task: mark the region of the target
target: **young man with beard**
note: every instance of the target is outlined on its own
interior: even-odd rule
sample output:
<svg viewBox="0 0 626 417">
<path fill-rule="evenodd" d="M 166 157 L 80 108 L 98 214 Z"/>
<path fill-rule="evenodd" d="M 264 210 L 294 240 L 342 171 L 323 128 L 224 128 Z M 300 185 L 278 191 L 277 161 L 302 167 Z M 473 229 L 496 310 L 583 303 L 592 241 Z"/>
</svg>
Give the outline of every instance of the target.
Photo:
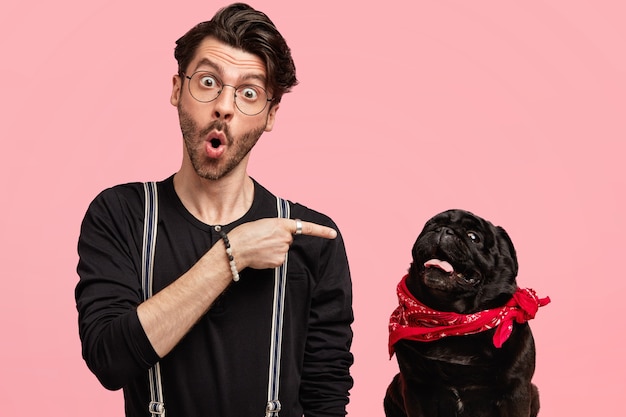
<svg viewBox="0 0 626 417">
<path fill-rule="evenodd" d="M 281 416 L 344 416 L 350 387 L 352 302 L 350 275 L 343 242 L 332 219 L 298 204 L 290 203 L 291 219 L 278 219 L 276 197 L 246 174 L 252 148 L 263 132 L 272 130 L 282 95 L 297 83 L 289 47 L 268 17 L 244 4 L 234 4 L 219 11 L 210 21 L 199 24 L 177 41 L 175 53 L 179 68 L 173 79 L 171 102 L 178 110 L 184 144 L 181 170 L 158 184 L 158 222 L 154 266 L 154 296 L 142 301 L 141 273 L 145 199 L 143 183 L 130 183 L 104 190 L 90 205 L 81 228 L 76 296 L 83 355 L 90 369 L 107 389 L 124 389 L 126 416 L 149 416 L 150 391 L 148 369 L 159 363 L 165 411 L 171 416 L 208 416 L 235 417 L 259 415 L 266 409 L 270 340 L 275 269 L 288 257 L 280 380 Z"/>
</svg>

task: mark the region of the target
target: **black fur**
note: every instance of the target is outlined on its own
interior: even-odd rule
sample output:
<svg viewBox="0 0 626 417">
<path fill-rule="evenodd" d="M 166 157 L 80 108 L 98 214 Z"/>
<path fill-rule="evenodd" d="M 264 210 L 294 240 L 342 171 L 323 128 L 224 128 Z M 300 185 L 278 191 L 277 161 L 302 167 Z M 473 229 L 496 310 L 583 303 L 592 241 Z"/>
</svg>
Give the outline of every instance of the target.
<svg viewBox="0 0 626 417">
<path fill-rule="evenodd" d="M 500 349 L 492 341 L 494 330 L 463 336 L 450 336 L 434 341 L 425 342 L 401 340 L 394 345 L 400 370 L 387 389 L 384 405 L 386 417 L 535 417 L 539 409 L 539 398 L 537 389 L 531 382 L 535 367 L 535 348 L 532 333 L 527 323 L 515 324 L 512 334 Z M 517 288 L 516 278 L 518 266 L 515 249 L 506 231 L 471 213 L 461 210 L 450 210 L 439 214 L 428 221 L 416 241 L 412 251 L 413 259 L 407 280 L 407 289 L 424 304 L 436 310 L 467 314 L 502 306 L 510 299 Z M 449 262 L 455 268 L 452 274 L 436 268 L 425 268 L 423 263 L 434 258 Z"/>
</svg>

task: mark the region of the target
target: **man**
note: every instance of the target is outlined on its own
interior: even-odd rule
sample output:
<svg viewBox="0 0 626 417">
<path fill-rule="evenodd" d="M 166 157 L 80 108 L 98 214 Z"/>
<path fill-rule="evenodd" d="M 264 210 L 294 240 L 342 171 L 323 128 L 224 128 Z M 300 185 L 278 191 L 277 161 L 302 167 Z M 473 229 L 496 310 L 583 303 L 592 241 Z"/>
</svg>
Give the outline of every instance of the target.
<svg viewBox="0 0 626 417">
<path fill-rule="evenodd" d="M 272 130 L 282 95 L 298 82 L 289 47 L 268 17 L 244 4 L 234 4 L 219 11 L 211 21 L 197 25 L 177 41 L 178 74 L 173 77 L 171 102 L 178 110 L 184 145 L 182 167 L 171 177 L 157 184 L 159 213 L 154 266 L 154 296 L 142 302 L 141 265 L 144 201 L 142 183 L 123 184 L 104 191 L 91 204 L 83 221 L 79 243 L 79 281 L 76 292 L 80 334 L 86 363 L 107 389 L 124 389 L 126 416 L 149 416 L 150 391 L 147 372 L 157 361 L 161 369 L 164 404 L 168 416 L 251 416 L 264 414 L 267 401 L 268 367 L 274 282 L 273 271 L 288 256 L 279 399 L 282 406 L 280 416 L 344 416 L 352 381 L 349 372 L 353 359 L 351 353 L 352 298 L 350 276 L 343 241 L 329 217 L 291 202 L 291 219 L 278 219 L 275 196 L 246 174 L 250 152 L 263 132 Z"/>
</svg>

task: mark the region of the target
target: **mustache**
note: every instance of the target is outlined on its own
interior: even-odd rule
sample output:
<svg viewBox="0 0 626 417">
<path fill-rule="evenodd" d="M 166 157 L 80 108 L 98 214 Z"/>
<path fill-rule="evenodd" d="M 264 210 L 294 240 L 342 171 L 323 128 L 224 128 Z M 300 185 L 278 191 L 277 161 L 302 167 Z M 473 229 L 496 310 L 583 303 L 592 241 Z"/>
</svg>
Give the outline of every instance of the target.
<svg viewBox="0 0 626 417">
<path fill-rule="evenodd" d="M 214 130 L 223 132 L 229 145 L 233 142 L 231 134 L 230 135 L 230 130 L 227 124 L 220 120 L 215 120 L 207 125 L 207 126 L 200 131 L 200 137 L 204 137 Z"/>
</svg>

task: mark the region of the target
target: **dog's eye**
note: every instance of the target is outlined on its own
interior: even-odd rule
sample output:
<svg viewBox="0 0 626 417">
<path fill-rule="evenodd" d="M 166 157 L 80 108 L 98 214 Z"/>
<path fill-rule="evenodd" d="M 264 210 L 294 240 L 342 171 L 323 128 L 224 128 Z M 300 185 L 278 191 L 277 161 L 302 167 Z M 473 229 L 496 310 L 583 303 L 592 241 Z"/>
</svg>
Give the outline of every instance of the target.
<svg viewBox="0 0 626 417">
<path fill-rule="evenodd" d="M 479 235 L 476 233 L 472 231 L 468 231 L 470 232 L 467 232 L 467 236 L 475 243 L 480 243 L 481 240 Z"/>
</svg>

